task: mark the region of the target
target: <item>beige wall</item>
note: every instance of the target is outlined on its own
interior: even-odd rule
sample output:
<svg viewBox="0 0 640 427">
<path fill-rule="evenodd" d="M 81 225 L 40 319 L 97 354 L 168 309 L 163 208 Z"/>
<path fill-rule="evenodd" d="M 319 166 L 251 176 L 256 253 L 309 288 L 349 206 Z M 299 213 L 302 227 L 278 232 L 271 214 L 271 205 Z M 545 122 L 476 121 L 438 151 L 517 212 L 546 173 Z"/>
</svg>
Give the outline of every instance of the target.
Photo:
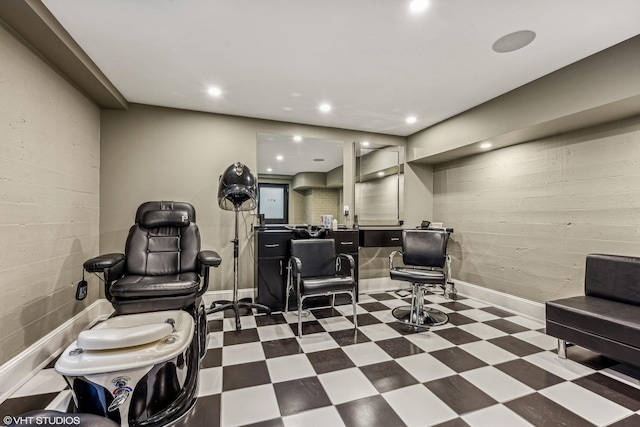
<svg viewBox="0 0 640 427">
<path fill-rule="evenodd" d="M 216 199 L 219 174 L 234 161 L 244 161 L 252 170 L 256 170 L 257 145 L 256 132 L 266 132 L 303 135 L 307 137 L 341 140 L 347 142 L 365 139 L 374 140 L 390 145 L 404 145 L 404 138 L 337 129 L 301 125 L 133 104 L 128 111 L 102 110 L 101 161 L 101 196 L 100 249 L 102 253 L 122 250 L 137 206 L 145 200 L 181 200 L 193 203 L 197 211 L 197 220 L 202 238 L 203 248 L 217 250 L 223 258 L 223 265 L 214 271 L 211 290 L 228 289 L 232 288 L 232 248 L 229 242 L 233 234 L 233 212 L 220 210 Z M 253 255 L 247 241 L 248 225 L 253 219 L 246 212 L 247 228 L 241 220 L 241 255 L 240 288 L 253 287 Z M 352 173 L 353 169 L 345 168 L 345 173 Z"/>
<path fill-rule="evenodd" d="M 100 154 L 99 150 L 100 124 L 99 109 L 0 26 L 0 224 L 2 243 L 0 251 L 0 331 L 0 365 L 66 321 L 97 299 L 98 281 L 90 278 L 89 297 L 81 302 L 75 300 L 75 284 L 81 279 L 83 261 L 98 254 Z"/>
<path fill-rule="evenodd" d="M 458 279 L 535 301 L 540 301 L 581 294 L 583 290 L 585 256 L 589 253 L 604 253 L 640 256 L 640 116 L 634 118 L 485 153 L 434 166 L 434 218 L 456 229 L 449 247 L 453 257 L 453 276 Z"/>
</svg>

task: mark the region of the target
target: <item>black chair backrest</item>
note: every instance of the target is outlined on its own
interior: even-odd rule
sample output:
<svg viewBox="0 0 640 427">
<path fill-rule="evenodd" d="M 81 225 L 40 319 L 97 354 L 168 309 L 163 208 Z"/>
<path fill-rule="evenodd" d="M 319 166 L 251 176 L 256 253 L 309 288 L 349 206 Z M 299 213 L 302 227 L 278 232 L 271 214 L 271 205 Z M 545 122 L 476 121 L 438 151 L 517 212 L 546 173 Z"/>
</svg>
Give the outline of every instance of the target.
<svg viewBox="0 0 640 427">
<path fill-rule="evenodd" d="M 171 275 L 189 272 L 196 272 L 197 264 L 197 255 L 200 250 L 200 237 L 198 228 L 195 222 L 195 210 L 193 206 L 184 202 L 146 202 L 139 207 L 136 216 L 136 224 L 130 228 L 125 250 L 128 274 L 150 276 Z"/>
<path fill-rule="evenodd" d="M 448 233 L 443 230 L 432 230 L 411 229 L 403 231 L 402 237 L 403 257 L 404 265 L 443 268 L 446 260 L 446 251 L 448 239 Z"/>
<path fill-rule="evenodd" d="M 300 259 L 302 266 L 301 278 L 312 277 L 332 276 L 336 274 L 335 263 L 335 245 L 333 239 L 306 239 L 302 240 L 291 240 L 291 255 Z"/>
</svg>

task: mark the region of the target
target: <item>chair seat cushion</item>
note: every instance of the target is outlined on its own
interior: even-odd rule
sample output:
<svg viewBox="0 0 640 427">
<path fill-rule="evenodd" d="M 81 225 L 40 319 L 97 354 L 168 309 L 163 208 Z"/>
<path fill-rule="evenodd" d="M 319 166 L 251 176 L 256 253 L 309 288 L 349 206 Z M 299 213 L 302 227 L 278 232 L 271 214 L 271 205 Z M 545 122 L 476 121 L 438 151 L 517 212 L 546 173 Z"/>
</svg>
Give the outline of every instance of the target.
<svg viewBox="0 0 640 427">
<path fill-rule="evenodd" d="M 199 291 L 199 279 L 197 274 L 192 272 L 185 273 L 172 275 L 154 276 L 128 275 L 118 280 L 111 286 L 110 291 L 113 296 L 124 298 L 145 298 L 166 297 L 195 294 Z"/>
<path fill-rule="evenodd" d="M 578 296 L 546 302 L 546 321 L 568 326 L 575 329 L 587 331 L 593 334 L 605 337 L 635 347 L 640 347 L 640 306 L 633 305 L 590 296 Z"/>
<path fill-rule="evenodd" d="M 313 294 L 321 294 L 327 292 L 348 291 L 352 291 L 354 288 L 354 282 L 352 277 L 338 276 L 325 276 L 321 277 L 309 277 L 301 279 L 302 293 L 306 295 Z"/>
<path fill-rule="evenodd" d="M 444 282 L 445 276 L 443 272 L 435 270 L 430 270 L 411 268 L 395 268 L 390 271 L 390 278 L 393 280 L 397 280 L 408 281 L 414 283 L 436 284 L 440 284 Z"/>
</svg>

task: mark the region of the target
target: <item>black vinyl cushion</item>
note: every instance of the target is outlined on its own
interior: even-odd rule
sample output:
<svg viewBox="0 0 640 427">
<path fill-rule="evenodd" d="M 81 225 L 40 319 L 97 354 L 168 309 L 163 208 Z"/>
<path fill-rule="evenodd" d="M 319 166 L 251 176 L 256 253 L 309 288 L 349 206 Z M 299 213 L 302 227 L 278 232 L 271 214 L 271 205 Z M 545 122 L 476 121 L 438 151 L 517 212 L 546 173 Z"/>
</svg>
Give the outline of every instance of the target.
<svg viewBox="0 0 640 427">
<path fill-rule="evenodd" d="M 138 224 L 142 223 L 143 217 L 147 211 L 172 210 L 186 211 L 187 213 L 189 222 L 196 222 L 195 208 L 191 204 L 186 202 L 164 201 L 150 201 L 142 204 L 138 207 L 135 218 L 135 223 Z"/>
<path fill-rule="evenodd" d="M 354 282 L 352 277 L 336 276 L 332 276 L 328 277 L 309 277 L 301 279 L 302 293 L 305 294 L 309 294 L 345 291 L 351 291 L 354 287 Z"/>
<path fill-rule="evenodd" d="M 326 276 L 333 276 L 336 274 L 335 263 L 336 258 L 335 251 L 335 244 L 333 239 L 306 239 L 304 240 L 291 240 L 291 255 L 301 260 L 303 268 L 300 273 L 302 278 Z"/>
<path fill-rule="evenodd" d="M 114 296 L 132 298 L 142 298 L 168 296 L 189 295 L 197 292 L 199 288 L 199 278 L 197 274 L 193 272 L 186 273 L 158 276 L 126 275 L 112 284 L 110 293 Z"/>
<path fill-rule="evenodd" d="M 446 251 L 448 239 L 448 233 L 443 230 L 432 230 L 408 229 L 403 231 L 402 235 L 403 261 L 405 265 L 443 268 L 446 261 Z"/>
<path fill-rule="evenodd" d="M 150 210 L 143 213 L 140 225 L 145 228 L 172 227 L 183 227 L 189 225 L 189 216 L 187 210 L 156 210 L 154 211 Z"/>
<path fill-rule="evenodd" d="M 418 269 L 416 268 L 407 268 L 401 267 L 390 270 L 390 278 L 393 280 L 401 280 L 413 283 L 436 284 L 443 284 L 445 280 L 445 275 L 442 271 Z"/>
<path fill-rule="evenodd" d="M 624 303 L 591 296 L 578 296 L 546 302 L 546 321 L 563 325 L 570 325 L 576 329 L 581 330 L 616 341 L 640 348 L 640 326 L 637 306 Z"/>
<path fill-rule="evenodd" d="M 163 227 L 147 229 L 138 224 L 134 225 L 130 230 L 126 246 L 127 274 L 157 276 L 177 274 L 183 272 L 195 272 L 197 268 L 197 256 L 200 249 L 200 238 L 197 226 L 193 222 L 183 227 Z"/>
<path fill-rule="evenodd" d="M 640 258 L 626 256 L 593 254 L 587 255 L 585 274 L 585 294 L 589 296 L 604 298 L 625 303 L 640 305 Z"/>
</svg>

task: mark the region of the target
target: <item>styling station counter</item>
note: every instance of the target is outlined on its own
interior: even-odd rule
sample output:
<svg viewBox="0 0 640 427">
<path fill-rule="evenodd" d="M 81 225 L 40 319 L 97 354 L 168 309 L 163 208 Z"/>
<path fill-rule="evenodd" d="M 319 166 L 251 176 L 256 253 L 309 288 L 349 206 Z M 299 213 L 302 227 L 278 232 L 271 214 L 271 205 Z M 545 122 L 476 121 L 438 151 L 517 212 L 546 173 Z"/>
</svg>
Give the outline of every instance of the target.
<svg viewBox="0 0 640 427">
<path fill-rule="evenodd" d="M 289 274 L 290 242 L 293 239 L 316 237 L 308 235 L 306 226 L 296 226 L 275 225 L 255 229 L 255 285 L 257 289 L 257 302 L 269 307 L 274 311 L 283 311 L 285 306 L 285 293 Z M 368 279 L 389 278 L 388 261 L 388 256 L 391 250 L 399 250 L 402 245 L 402 227 L 370 227 L 357 229 L 321 230 L 317 238 L 325 238 L 334 239 L 336 253 L 345 253 L 351 255 L 355 262 L 355 275 L 358 283 L 362 277 L 366 292 Z M 297 304 L 294 291 L 289 297 L 289 306 L 295 308 Z M 349 266 L 343 263 L 342 268 L 347 275 Z M 367 266 L 363 271 L 359 271 L 359 266 L 363 263 Z M 451 234 L 454 229 L 445 229 Z M 337 301 L 341 302 L 341 297 L 337 296 Z M 327 305 L 325 300 L 322 305 Z"/>
<path fill-rule="evenodd" d="M 289 274 L 290 240 L 314 237 L 321 238 L 334 239 L 336 253 L 343 253 L 351 255 L 354 259 L 356 281 L 358 277 L 358 259 L 359 237 L 358 230 L 347 229 L 331 230 L 321 230 L 318 236 L 309 235 L 306 227 L 298 226 L 271 226 L 263 229 L 255 228 L 255 255 L 256 263 L 255 278 L 258 303 L 266 305 L 274 311 L 283 311 L 285 306 L 285 292 Z M 297 304 L 293 291 L 290 296 L 289 305 L 295 308 Z M 349 266 L 343 262 L 342 268 L 348 276 Z"/>
</svg>

